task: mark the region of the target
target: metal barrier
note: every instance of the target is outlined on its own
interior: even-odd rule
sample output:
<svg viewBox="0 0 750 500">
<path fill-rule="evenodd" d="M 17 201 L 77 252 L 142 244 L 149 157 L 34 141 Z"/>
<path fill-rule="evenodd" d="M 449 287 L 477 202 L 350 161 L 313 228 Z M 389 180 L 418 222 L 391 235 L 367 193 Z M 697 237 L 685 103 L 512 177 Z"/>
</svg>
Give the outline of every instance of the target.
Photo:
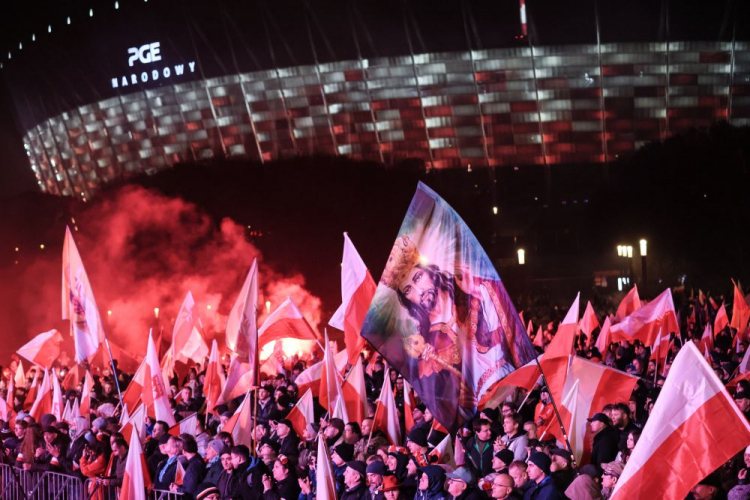
<svg viewBox="0 0 750 500">
<path fill-rule="evenodd" d="M 93 479 L 87 479 L 84 484 L 84 489 L 86 496 L 86 500 L 117 500 L 119 497 L 119 487 L 111 485 L 107 481 L 105 484 L 101 479 L 95 478 Z"/>
<path fill-rule="evenodd" d="M 1 465 L 0 470 L 0 477 L 2 482 L 0 490 L 0 497 L 4 500 L 86 500 L 81 479 L 75 476 L 51 472 L 28 471 L 8 465 Z"/>
<path fill-rule="evenodd" d="M 165 490 L 153 490 L 152 494 L 153 500 L 181 500 L 183 496 L 183 493 L 173 492 Z"/>
</svg>

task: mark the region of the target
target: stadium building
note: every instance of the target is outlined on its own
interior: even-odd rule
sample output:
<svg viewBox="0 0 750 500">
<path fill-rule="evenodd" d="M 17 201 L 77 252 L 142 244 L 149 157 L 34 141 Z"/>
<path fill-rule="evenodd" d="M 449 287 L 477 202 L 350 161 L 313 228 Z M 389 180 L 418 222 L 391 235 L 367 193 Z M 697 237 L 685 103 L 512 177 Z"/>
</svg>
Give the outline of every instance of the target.
<svg viewBox="0 0 750 500">
<path fill-rule="evenodd" d="M 750 124 L 750 32 L 740 23 L 750 9 L 734 2 L 706 17 L 704 29 L 695 31 L 682 13 L 669 11 L 669 2 L 634 2 L 628 17 L 618 10 L 597 12 L 596 3 L 528 1 L 528 36 L 516 2 L 454 2 L 448 7 L 425 1 L 352 2 L 343 0 L 254 2 L 220 1 L 121 0 L 75 10 L 59 19 L 41 22 L 38 29 L 4 55 L 2 71 L 14 100 L 30 166 L 43 192 L 88 199 L 103 185 L 134 174 L 155 172 L 181 162 L 230 157 L 262 163 L 301 155 L 341 155 L 391 164 L 410 157 L 422 160 L 428 169 L 472 168 L 541 165 L 548 169 L 565 164 L 605 164 L 650 142 L 725 120 L 737 126 Z"/>
</svg>

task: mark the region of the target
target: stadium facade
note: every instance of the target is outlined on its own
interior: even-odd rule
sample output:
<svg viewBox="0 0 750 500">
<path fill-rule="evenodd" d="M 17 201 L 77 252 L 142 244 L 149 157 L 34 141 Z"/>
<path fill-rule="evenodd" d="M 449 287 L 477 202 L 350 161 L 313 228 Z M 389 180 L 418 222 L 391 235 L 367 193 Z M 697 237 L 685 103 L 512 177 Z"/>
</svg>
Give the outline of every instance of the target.
<svg viewBox="0 0 750 500">
<path fill-rule="evenodd" d="M 391 163 L 407 158 L 420 158 L 428 168 L 475 168 L 499 166 L 604 163 L 680 132 L 725 120 L 735 125 L 750 125 L 750 43 L 735 39 L 718 41 L 637 41 L 539 45 L 523 42 L 511 47 L 425 52 L 415 51 L 410 42 L 406 53 L 375 57 L 358 52 L 355 58 L 321 60 L 313 50 L 314 61 L 302 64 L 268 64 L 256 71 L 242 71 L 233 51 L 233 72 L 220 63 L 209 69 L 207 51 L 194 43 L 201 29 L 190 20 L 191 43 L 188 50 L 174 50 L 178 44 L 148 33 L 130 39 L 122 36 L 95 75 L 82 78 L 92 90 L 84 97 L 66 98 L 76 83 L 66 82 L 42 99 L 34 99 L 41 90 L 30 90 L 28 72 L 11 82 L 29 163 L 43 192 L 88 199 L 104 184 L 138 173 L 152 173 L 180 162 L 218 158 L 242 158 L 262 162 L 301 155 L 328 154 Z M 35 62 L 27 62 L 15 70 L 16 78 Z M 54 78 L 46 77 L 46 88 L 58 86 Z M 6 61 L 7 73 L 15 61 Z"/>
</svg>

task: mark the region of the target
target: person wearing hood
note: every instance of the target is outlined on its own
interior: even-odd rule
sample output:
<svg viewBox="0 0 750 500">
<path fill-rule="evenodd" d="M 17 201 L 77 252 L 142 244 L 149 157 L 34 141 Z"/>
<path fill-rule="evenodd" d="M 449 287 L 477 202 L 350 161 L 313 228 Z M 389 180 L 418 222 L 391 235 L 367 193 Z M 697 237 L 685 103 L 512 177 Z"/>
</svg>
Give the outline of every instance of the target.
<svg viewBox="0 0 750 500">
<path fill-rule="evenodd" d="M 466 467 L 461 467 L 446 475 L 448 479 L 447 489 L 451 499 L 458 500 L 481 500 L 486 498 L 485 493 L 477 489 L 477 483 L 475 478 L 470 469 Z"/>
<path fill-rule="evenodd" d="M 419 475 L 418 489 L 414 500 L 448 500 L 449 496 L 444 489 L 444 485 L 446 477 L 445 471 L 442 467 L 435 465 L 429 465 L 419 469 L 420 477 Z"/>
<path fill-rule="evenodd" d="M 408 452 L 405 448 L 391 446 L 387 452 L 388 457 L 386 463 L 387 466 L 392 475 L 396 477 L 400 483 L 404 482 L 407 476 L 407 466 L 410 459 Z"/>
</svg>

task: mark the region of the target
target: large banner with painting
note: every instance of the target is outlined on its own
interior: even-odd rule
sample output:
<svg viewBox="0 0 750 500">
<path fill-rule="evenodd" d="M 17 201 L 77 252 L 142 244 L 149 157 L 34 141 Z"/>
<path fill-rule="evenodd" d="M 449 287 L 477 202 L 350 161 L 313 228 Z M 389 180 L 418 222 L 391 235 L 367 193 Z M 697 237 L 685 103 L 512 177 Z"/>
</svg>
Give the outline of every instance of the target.
<svg viewBox="0 0 750 500">
<path fill-rule="evenodd" d="M 414 388 L 438 421 L 453 432 L 461 422 L 474 414 L 477 402 L 493 383 L 534 358 L 534 350 L 517 313 L 488 257 L 473 234 L 454 210 L 430 188 L 420 182 L 395 242 L 363 325 L 362 334 Z"/>
</svg>

